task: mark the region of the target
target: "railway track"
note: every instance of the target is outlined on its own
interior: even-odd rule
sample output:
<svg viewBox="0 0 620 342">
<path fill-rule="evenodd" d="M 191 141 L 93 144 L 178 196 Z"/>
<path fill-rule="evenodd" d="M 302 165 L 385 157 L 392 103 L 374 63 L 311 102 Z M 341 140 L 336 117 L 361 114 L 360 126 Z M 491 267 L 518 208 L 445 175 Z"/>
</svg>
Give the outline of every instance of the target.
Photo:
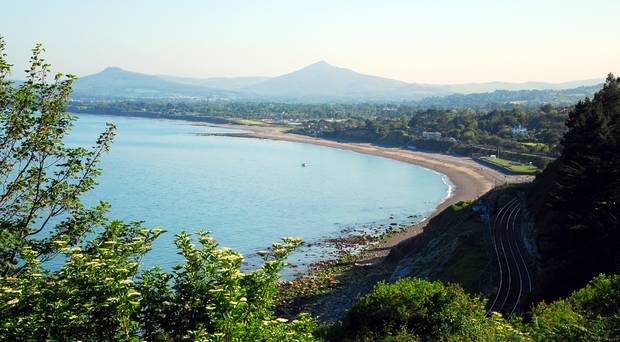
<svg viewBox="0 0 620 342">
<path fill-rule="evenodd" d="M 492 220 L 486 221 L 490 232 L 491 239 L 497 262 L 499 278 L 497 290 L 490 303 L 487 313 L 494 311 L 503 313 L 507 319 L 516 311 L 520 304 L 532 291 L 531 275 L 524 257 L 524 248 L 522 244 L 523 235 L 520 227 L 521 209 L 521 201 L 517 198 L 513 198 L 501 207 Z"/>
</svg>

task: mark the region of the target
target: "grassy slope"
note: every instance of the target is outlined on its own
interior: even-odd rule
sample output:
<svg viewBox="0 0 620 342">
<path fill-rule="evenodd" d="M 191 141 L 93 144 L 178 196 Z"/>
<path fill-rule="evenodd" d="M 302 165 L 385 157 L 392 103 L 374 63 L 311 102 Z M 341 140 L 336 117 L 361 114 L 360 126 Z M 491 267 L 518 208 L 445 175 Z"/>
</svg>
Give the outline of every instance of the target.
<svg viewBox="0 0 620 342">
<path fill-rule="evenodd" d="M 543 149 L 546 145 L 544 143 L 526 142 L 520 142 L 519 144 L 530 147 L 538 148 L 539 149 Z"/>
<path fill-rule="evenodd" d="M 539 168 L 535 166 L 523 164 L 515 165 L 511 161 L 499 158 L 480 157 L 480 159 L 493 164 L 501 167 L 509 171 L 522 173 L 533 174 L 540 172 Z"/>
<path fill-rule="evenodd" d="M 479 215 L 472 210 L 468 202 L 459 202 L 439 214 L 429 222 L 423 233 L 398 247 L 399 251 L 395 251 L 390 255 L 389 259 L 398 261 L 398 265 L 393 277 L 412 276 L 458 283 L 468 290 L 479 292 L 488 292 L 488 288 L 492 262 L 484 233 L 484 223 L 479 219 Z"/>
<path fill-rule="evenodd" d="M 431 219 L 421 233 L 406 240 L 391 249 L 388 256 L 382 261 L 367 265 L 369 261 L 376 260 L 374 254 L 376 250 L 371 246 L 355 258 L 346 255 L 333 263 L 314 270 L 308 277 L 280 286 L 280 295 L 279 316 L 295 318 L 297 313 L 305 311 L 319 317 L 321 321 L 332 321 L 338 318 L 354 303 L 357 296 L 369 292 L 379 280 L 389 282 L 406 277 L 416 277 L 455 283 L 459 284 L 470 293 L 482 293 L 487 296 L 495 290 L 497 273 L 495 259 L 486 228 L 486 224 L 480 220 L 479 214 L 474 212 L 469 202 L 459 202 L 444 210 Z M 480 198 L 488 203 L 494 203 L 495 199 L 506 194 L 509 187 L 494 190 Z"/>
</svg>

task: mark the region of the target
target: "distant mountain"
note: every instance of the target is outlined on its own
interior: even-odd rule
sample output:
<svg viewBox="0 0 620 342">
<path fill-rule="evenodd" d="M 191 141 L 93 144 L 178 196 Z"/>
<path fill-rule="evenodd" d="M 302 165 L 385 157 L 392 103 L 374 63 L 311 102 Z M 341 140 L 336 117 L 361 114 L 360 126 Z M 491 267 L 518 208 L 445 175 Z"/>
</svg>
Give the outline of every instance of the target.
<svg viewBox="0 0 620 342">
<path fill-rule="evenodd" d="M 603 81 L 598 79 L 559 83 L 549 83 L 537 82 L 515 83 L 499 82 L 439 85 L 411 83 L 359 73 L 345 68 L 337 67 L 321 61 L 287 74 L 276 77 L 192 78 L 161 75 L 152 75 L 127 71 L 117 67 L 109 67 L 101 72 L 78 79 L 74 85 L 73 98 L 186 98 L 297 102 L 369 102 L 392 101 L 417 101 L 433 97 L 433 103 L 437 98 L 453 95 L 476 93 L 490 93 L 497 90 L 515 91 L 528 90 L 559 90 L 599 84 Z M 455 97 L 451 99 L 459 102 L 464 99 Z"/>
<path fill-rule="evenodd" d="M 238 90 L 242 88 L 251 86 L 269 79 L 269 77 L 231 77 L 195 78 L 191 78 L 172 76 L 168 76 L 162 75 L 161 78 L 169 81 L 197 86 L 227 90 Z"/>
<path fill-rule="evenodd" d="M 358 73 L 349 69 L 337 67 L 321 61 L 291 73 L 263 81 L 241 89 L 263 97 L 304 100 L 355 100 L 366 101 L 389 100 L 418 100 L 429 97 L 437 97 L 455 94 L 467 94 L 492 92 L 498 90 L 508 90 L 512 91 L 525 90 L 555 90 L 568 89 L 586 86 L 591 86 L 602 83 L 603 79 L 596 79 L 559 83 L 530 82 L 520 83 L 498 82 L 440 85 L 413 83 Z"/>
<path fill-rule="evenodd" d="M 406 91 L 410 85 L 406 82 L 358 73 L 348 69 L 337 67 L 322 61 L 310 65 L 299 70 L 261 82 L 243 89 L 248 92 L 263 97 L 296 99 L 303 100 L 314 100 L 355 99 L 364 100 L 395 99 L 403 95 L 410 98 L 415 96 L 416 89 L 412 89 L 408 92 Z"/>
<path fill-rule="evenodd" d="M 445 96 L 431 97 L 426 98 L 413 102 L 422 107 L 447 108 L 491 108 L 518 105 L 528 107 L 536 107 L 542 104 L 565 105 L 573 104 L 587 97 L 592 98 L 593 94 L 602 89 L 602 84 L 567 89 L 519 90 L 496 90 L 492 92 L 477 93 L 471 94 L 453 94 Z"/>
<path fill-rule="evenodd" d="M 127 71 L 117 67 L 109 67 L 99 73 L 83 77 L 77 80 L 74 84 L 74 90 L 73 97 L 122 98 L 160 98 L 183 97 L 217 98 L 234 96 L 234 93 L 225 90 L 190 84 L 172 81 L 160 76 L 139 73 Z"/>
<path fill-rule="evenodd" d="M 465 94 L 492 92 L 498 90 L 508 90 L 512 91 L 529 90 L 554 90 L 571 89 L 581 87 L 587 87 L 602 84 L 604 80 L 603 78 L 591 79 L 558 83 L 536 82 L 525 82 L 521 83 L 501 82 L 471 83 L 445 85 L 450 92 Z"/>
</svg>

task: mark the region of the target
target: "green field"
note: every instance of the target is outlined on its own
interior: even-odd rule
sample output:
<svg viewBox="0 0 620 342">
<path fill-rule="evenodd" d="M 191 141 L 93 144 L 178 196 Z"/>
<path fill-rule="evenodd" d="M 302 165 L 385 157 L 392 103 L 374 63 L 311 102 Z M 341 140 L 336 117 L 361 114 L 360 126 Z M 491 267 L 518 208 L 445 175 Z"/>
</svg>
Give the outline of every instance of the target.
<svg viewBox="0 0 620 342">
<path fill-rule="evenodd" d="M 527 142 L 519 142 L 519 144 L 529 147 L 531 147 L 541 149 L 545 148 L 547 146 L 543 143 Z"/>
<path fill-rule="evenodd" d="M 251 126 L 269 127 L 282 129 L 281 130 L 281 131 L 286 132 L 291 130 L 293 126 L 290 126 L 282 124 L 277 124 L 266 122 L 262 120 L 257 120 L 238 118 L 229 119 L 229 121 L 242 125 Z"/>
<path fill-rule="evenodd" d="M 263 121 L 259 120 L 255 120 L 238 118 L 233 118 L 235 119 L 230 119 L 230 121 L 243 125 L 254 126 L 270 126 L 270 125 Z"/>
<path fill-rule="evenodd" d="M 493 164 L 501 167 L 509 171 L 514 172 L 530 174 L 534 174 L 542 171 L 538 167 L 531 165 L 523 164 L 499 158 L 481 157 L 480 159 Z"/>
</svg>

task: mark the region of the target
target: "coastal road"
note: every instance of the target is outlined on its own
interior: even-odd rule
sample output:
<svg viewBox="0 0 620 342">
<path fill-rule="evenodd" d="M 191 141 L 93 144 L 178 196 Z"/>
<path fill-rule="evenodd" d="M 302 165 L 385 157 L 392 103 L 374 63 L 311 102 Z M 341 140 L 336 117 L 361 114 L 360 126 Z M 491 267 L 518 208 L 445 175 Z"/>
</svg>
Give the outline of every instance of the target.
<svg viewBox="0 0 620 342">
<path fill-rule="evenodd" d="M 504 204 L 492 219 L 487 222 L 494 251 L 496 255 L 499 279 L 497 290 L 491 300 L 488 312 L 494 311 L 503 313 L 507 319 L 513 314 L 520 304 L 532 291 L 531 275 L 524 256 L 525 252 L 520 222 L 522 210 L 520 200 L 515 197 Z"/>
</svg>

